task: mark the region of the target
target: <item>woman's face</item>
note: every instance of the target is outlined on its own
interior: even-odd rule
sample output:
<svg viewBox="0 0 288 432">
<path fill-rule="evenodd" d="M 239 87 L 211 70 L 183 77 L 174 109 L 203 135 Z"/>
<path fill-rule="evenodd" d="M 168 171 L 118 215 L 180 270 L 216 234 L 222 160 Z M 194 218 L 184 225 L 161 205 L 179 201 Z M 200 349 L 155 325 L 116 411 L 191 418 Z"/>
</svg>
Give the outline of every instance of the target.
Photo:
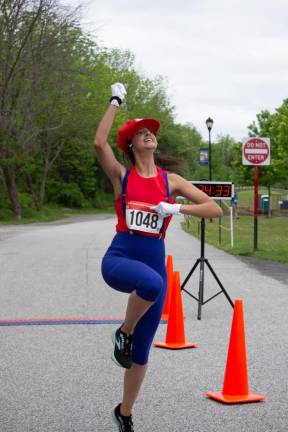
<svg viewBox="0 0 288 432">
<path fill-rule="evenodd" d="M 132 150 L 134 150 L 140 152 L 147 150 L 156 150 L 157 146 L 157 140 L 154 134 L 147 128 L 142 128 L 137 131 L 134 135 L 132 139 Z"/>
</svg>

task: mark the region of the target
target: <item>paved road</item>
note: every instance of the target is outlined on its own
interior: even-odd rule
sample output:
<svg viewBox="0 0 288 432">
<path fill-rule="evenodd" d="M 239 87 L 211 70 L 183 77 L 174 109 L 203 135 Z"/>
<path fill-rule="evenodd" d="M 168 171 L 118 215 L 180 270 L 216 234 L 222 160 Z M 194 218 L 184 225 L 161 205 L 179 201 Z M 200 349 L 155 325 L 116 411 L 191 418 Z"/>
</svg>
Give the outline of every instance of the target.
<svg viewBox="0 0 288 432">
<path fill-rule="evenodd" d="M 239 259 L 207 246 L 206 255 L 230 296 L 244 299 L 246 335 L 250 391 L 266 395 L 267 401 L 259 403 L 228 406 L 219 404 L 205 397 L 205 391 L 221 390 L 223 381 L 232 315 L 232 308 L 222 294 L 203 307 L 201 321 L 197 321 L 197 303 L 184 293 L 186 339 L 198 343 L 198 349 L 178 351 L 152 349 L 149 374 L 135 408 L 135 432 L 232 432 L 269 432 L 286 432 L 288 425 L 287 402 L 288 335 L 287 304 L 288 266 L 281 266 L 281 278 L 276 265 L 261 264 Z M 122 371 L 110 361 L 111 344 L 110 335 L 116 325 L 90 325 L 0 326 L 1 359 L 0 372 L 0 432 L 112 432 L 116 429 L 111 420 L 111 409 L 121 398 Z M 0 320 L 13 320 L 37 318 L 94 318 L 106 316 L 123 316 L 127 296 L 107 288 L 100 275 L 101 258 L 112 237 L 115 223 L 113 216 L 100 215 L 73 219 L 55 223 L 8 227 L 0 226 Z M 175 218 L 166 242 L 166 252 L 173 255 L 175 270 L 179 270 L 183 279 L 199 256 L 199 241 L 181 231 L 179 218 Z M 218 289 L 207 268 L 205 274 L 205 298 L 209 297 Z M 197 270 L 187 285 L 191 292 L 198 293 L 198 275 Z M 164 340 L 166 326 L 161 324 L 156 336 L 157 340 Z"/>
</svg>

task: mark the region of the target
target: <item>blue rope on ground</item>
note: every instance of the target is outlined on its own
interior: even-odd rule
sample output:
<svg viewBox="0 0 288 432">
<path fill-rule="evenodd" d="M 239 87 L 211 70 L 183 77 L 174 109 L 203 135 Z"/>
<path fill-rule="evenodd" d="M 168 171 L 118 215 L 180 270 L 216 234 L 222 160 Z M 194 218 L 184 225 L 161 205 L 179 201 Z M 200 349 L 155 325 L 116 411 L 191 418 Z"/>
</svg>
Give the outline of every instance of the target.
<svg viewBox="0 0 288 432">
<path fill-rule="evenodd" d="M 29 326 L 52 325 L 77 325 L 82 324 L 86 325 L 97 324 L 121 324 L 124 320 L 116 319 L 70 319 L 72 320 L 66 319 L 62 319 L 57 320 L 53 319 L 49 320 L 48 318 L 44 320 L 21 320 L 17 321 L 17 320 L 5 320 L 0 321 L 0 326 Z M 165 323 L 168 321 L 163 320 L 161 323 Z"/>
</svg>

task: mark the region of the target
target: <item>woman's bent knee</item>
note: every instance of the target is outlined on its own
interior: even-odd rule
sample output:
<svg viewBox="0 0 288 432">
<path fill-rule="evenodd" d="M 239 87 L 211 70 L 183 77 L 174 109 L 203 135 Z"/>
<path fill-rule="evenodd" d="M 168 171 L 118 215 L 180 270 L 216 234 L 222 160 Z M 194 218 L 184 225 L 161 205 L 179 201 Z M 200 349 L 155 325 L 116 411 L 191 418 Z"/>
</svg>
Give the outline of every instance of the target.
<svg viewBox="0 0 288 432">
<path fill-rule="evenodd" d="M 162 291 L 164 287 L 163 282 L 163 280 L 160 275 L 155 272 L 154 274 L 149 277 L 146 276 L 143 280 L 140 280 L 136 287 L 136 292 L 139 297 L 147 301 L 155 302 L 162 292 Z"/>
</svg>

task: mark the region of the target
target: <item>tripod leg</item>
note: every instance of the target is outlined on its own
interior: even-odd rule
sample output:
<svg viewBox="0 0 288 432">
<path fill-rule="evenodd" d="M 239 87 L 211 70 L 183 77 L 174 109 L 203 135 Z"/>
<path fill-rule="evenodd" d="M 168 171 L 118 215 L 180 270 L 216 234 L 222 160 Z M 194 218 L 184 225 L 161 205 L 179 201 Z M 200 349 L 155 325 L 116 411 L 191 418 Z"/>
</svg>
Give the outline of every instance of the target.
<svg viewBox="0 0 288 432">
<path fill-rule="evenodd" d="M 200 262 L 200 274 L 199 281 L 198 306 L 198 320 L 201 320 L 201 313 L 204 297 L 204 260 L 201 259 Z"/>
<path fill-rule="evenodd" d="M 230 304 L 231 304 L 232 308 L 234 308 L 234 305 L 230 297 L 222 284 L 217 276 L 215 272 L 210 264 L 206 258 L 205 261 L 207 265 L 217 282 L 221 289 L 225 295 Z"/>
<path fill-rule="evenodd" d="M 183 290 L 190 277 L 191 277 L 193 273 L 200 261 L 200 259 L 197 259 L 197 260 L 187 276 L 181 286 L 181 290 Z"/>
</svg>

